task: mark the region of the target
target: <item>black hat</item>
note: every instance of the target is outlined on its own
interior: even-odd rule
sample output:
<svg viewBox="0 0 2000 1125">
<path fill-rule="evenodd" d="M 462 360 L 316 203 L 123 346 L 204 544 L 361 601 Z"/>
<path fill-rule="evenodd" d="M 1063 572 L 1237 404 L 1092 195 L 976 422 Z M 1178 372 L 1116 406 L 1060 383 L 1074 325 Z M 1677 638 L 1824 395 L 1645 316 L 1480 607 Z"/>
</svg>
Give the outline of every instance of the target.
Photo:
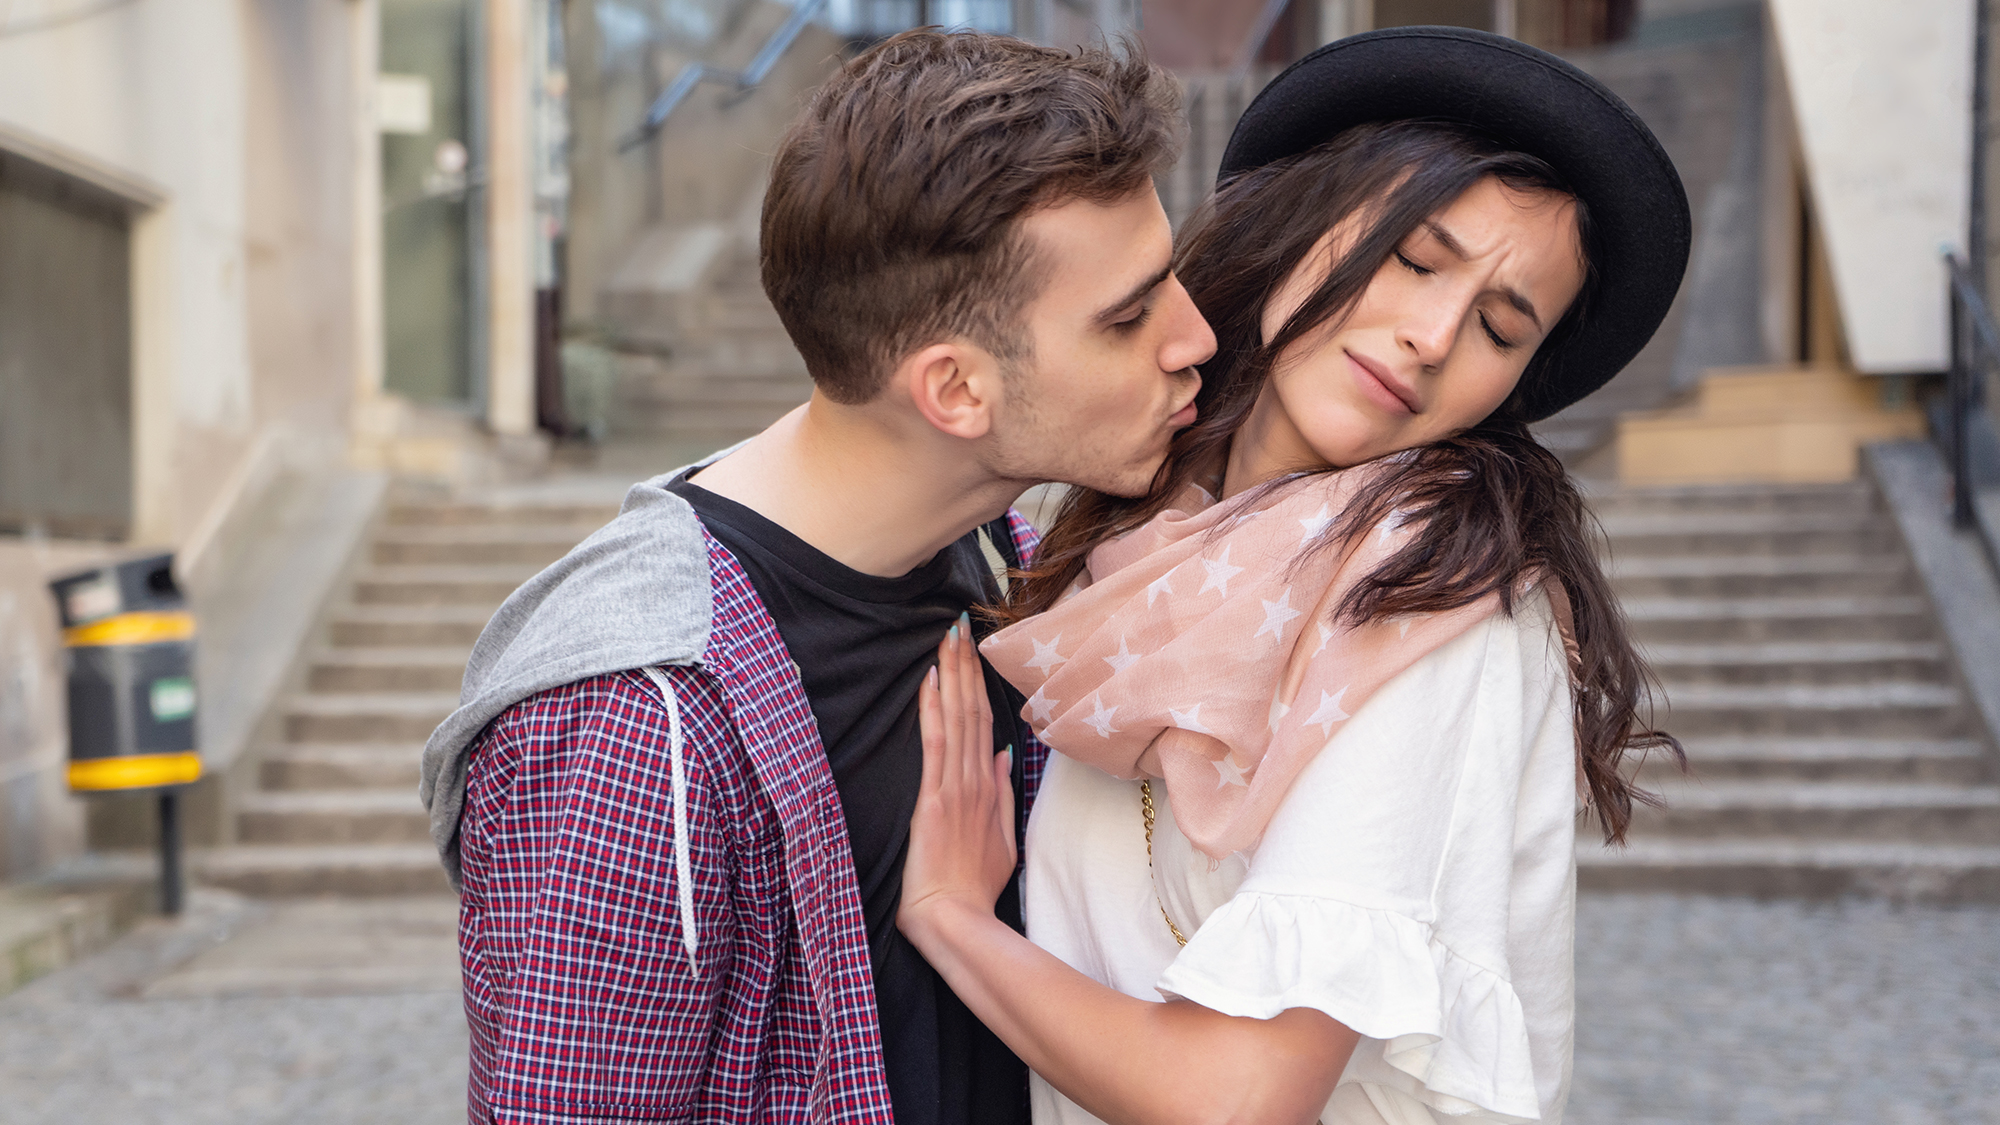
<svg viewBox="0 0 2000 1125">
<path fill-rule="evenodd" d="M 1690 254 L 1691 224 L 1686 194 L 1675 168 L 1653 134 L 1622 99 L 1568 62 L 1505 37 L 1452 27 L 1400 27 L 1340 39 L 1305 56 L 1266 86 L 1243 114 L 1223 155 L 1219 180 L 1308 150 L 1357 124 L 1406 119 L 1450 120 L 1471 126 L 1509 148 L 1540 158 L 1554 168 L 1586 204 L 1599 242 L 1599 286 L 1581 329 L 1531 368 L 1519 400 L 1526 421 L 1544 419 L 1598 389 L 1631 361 L 1657 330 L 1676 295 Z"/>
</svg>

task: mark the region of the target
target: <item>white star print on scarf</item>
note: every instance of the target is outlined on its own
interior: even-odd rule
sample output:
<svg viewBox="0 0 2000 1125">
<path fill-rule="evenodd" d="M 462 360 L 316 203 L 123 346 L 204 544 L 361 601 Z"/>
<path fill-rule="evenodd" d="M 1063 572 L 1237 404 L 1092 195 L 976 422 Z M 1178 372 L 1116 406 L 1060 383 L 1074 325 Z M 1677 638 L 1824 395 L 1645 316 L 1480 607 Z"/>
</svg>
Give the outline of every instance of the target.
<svg viewBox="0 0 2000 1125">
<path fill-rule="evenodd" d="M 1215 505 L 1196 489 L 1142 528 L 1093 550 L 1081 589 L 1044 614 L 995 633 L 982 648 L 996 669 L 1031 697 L 1023 713 L 1054 749 L 1120 777 L 1141 777 L 1141 758 L 1165 779 L 1176 822 L 1195 846 L 1214 858 L 1253 846 L 1295 777 L 1383 683 L 1497 609 L 1497 594 L 1452 611 L 1379 620 L 1357 628 L 1333 621 L 1332 609 L 1354 585 L 1409 541 L 1411 515 L 1400 511 L 1348 542 L 1304 551 L 1334 521 L 1373 469 L 1301 476 Z M 1202 576 L 1199 583 L 1177 580 L 1176 572 Z"/>
</svg>

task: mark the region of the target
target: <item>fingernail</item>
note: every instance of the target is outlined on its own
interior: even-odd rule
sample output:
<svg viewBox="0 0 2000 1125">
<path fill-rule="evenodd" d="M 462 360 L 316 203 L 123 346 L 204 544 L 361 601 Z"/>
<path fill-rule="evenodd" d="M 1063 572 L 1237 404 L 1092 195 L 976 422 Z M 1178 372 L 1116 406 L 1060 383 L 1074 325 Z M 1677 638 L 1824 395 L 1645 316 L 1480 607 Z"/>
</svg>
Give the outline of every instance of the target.
<svg viewBox="0 0 2000 1125">
<path fill-rule="evenodd" d="M 926 675 L 926 682 L 929 687 L 936 688 L 938 683 L 938 669 L 934 664 L 928 671 Z"/>
<path fill-rule="evenodd" d="M 957 624 L 953 624 L 948 631 L 948 639 L 954 647 L 956 647 L 959 633 L 959 628 Z"/>
</svg>

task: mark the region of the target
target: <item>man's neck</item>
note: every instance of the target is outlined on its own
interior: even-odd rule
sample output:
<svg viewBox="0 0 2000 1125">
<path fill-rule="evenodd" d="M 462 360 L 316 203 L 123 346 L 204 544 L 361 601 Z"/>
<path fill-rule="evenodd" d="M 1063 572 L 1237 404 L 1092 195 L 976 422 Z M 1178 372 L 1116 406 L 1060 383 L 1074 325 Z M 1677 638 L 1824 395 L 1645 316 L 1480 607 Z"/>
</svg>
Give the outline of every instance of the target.
<svg viewBox="0 0 2000 1125">
<path fill-rule="evenodd" d="M 831 405 L 816 394 L 811 402 L 791 412 L 728 457 L 702 470 L 693 483 L 759 513 L 845 566 L 867 574 L 892 577 L 910 572 L 971 530 L 1000 516 L 1029 483 L 996 478 L 940 436 L 914 429 L 899 431 L 895 421 Z"/>
</svg>

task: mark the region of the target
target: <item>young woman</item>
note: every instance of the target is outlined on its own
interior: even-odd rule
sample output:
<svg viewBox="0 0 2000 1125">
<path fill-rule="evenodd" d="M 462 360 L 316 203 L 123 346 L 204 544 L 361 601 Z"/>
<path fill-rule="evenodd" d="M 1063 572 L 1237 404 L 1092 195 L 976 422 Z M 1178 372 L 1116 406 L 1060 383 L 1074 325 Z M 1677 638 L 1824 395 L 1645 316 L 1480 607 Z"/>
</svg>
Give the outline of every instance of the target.
<svg viewBox="0 0 2000 1125">
<path fill-rule="evenodd" d="M 1627 749 L 1678 746 L 1640 721 L 1646 675 L 1594 556 L 1579 493 L 1525 426 L 1594 391 L 1637 352 L 1664 316 L 1687 259 L 1687 209 L 1677 176 L 1649 132 L 1612 94 L 1561 61 L 1491 35 L 1443 29 L 1402 29 L 1338 42 L 1299 63 L 1257 98 L 1232 140 L 1219 193 L 1189 225 L 1176 269 L 1219 337 L 1192 428 L 1181 435 L 1153 493 L 1136 501 L 1077 493 L 1064 506 L 985 654 L 1030 699 L 1023 715 L 1055 751 L 1027 827 L 1026 939 L 995 919 L 991 904 L 1016 862 L 1007 755 L 988 760 L 991 721 L 968 629 L 953 629 L 925 695 L 926 761 L 898 923 L 968 1005 L 1034 1069 L 1038 1123 L 1558 1121 L 1570 1076 L 1575 815 L 1579 801 L 1619 840 L 1638 794 L 1619 770 Z"/>
</svg>

